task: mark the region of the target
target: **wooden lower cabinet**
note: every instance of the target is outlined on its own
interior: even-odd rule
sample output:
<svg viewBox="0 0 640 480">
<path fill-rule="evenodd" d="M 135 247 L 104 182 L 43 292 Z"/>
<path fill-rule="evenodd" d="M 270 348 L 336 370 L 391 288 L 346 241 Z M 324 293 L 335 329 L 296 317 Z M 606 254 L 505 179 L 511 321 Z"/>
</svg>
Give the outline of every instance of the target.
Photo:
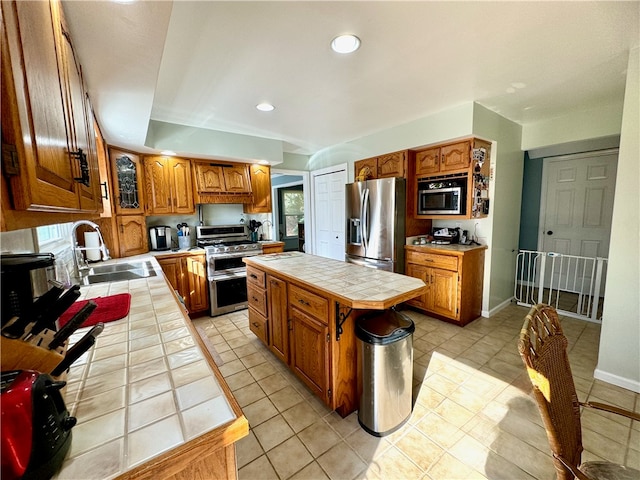
<svg viewBox="0 0 640 480">
<path fill-rule="evenodd" d="M 356 342 L 353 333 L 353 321 L 362 311 L 353 311 L 343 325 L 343 334 L 337 337 L 335 301 L 308 289 L 288 279 L 267 273 L 252 266 L 247 266 L 247 280 L 249 303 L 249 327 L 269 348 L 274 355 L 291 369 L 302 382 L 330 408 L 345 416 L 358 408 L 356 377 Z M 266 294 L 266 317 L 261 313 L 262 293 Z"/>
<path fill-rule="evenodd" d="M 208 284 L 206 273 L 206 260 L 204 254 L 182 254 L 176 255 L 157 256 L 157 259 L 167 279 L 173 288 L 181 296 L 190 315 L 204 312 L 209 309 Z"/>
<path fill-rule="evenodd" d="M 288 318 L 287 301 L 287 283 L 279 278 L 267 275 L 267 299 L 270 323 L 268 323 L 269 339 L 269 347 L 276 357 L 285 363 L 289 364 L 289 348 L 290 344 L 289 333 L 290 323 Z"/>
<path fill-rule="evenodd" d="M 484 251 L 487 247 L 481 247 L 460 251 L 451 251 L 435 248 L 406 246 L 406 275 L 422 279 L 429 288 L 426 293 L 405 303 L 431 315 L 462 325 L 466 324 L 481 316 L 484 261 Z"/>
<path fill-rule="evenodd" d="M 186 292 L 188 300 L 188 310 L 193 313 L 207 311 L 209 308 L 207 269 L 206 259 L 204 254 L 190 255 L 184 259 L 186 266 L 187 291 Z"/>
<path fill-rule="evenodd" d="M 263 244 L 262 247 L 262 253 L 265 254 L 278 253 L 282 253 L 284 250 L 284 242 L 273 242 L 271 243 Z"/>
<path fill-rule="evenodd" d="M 293 370 L 312 391 L 326 402 L 330 393 L 329 382 L 329 330 L 326 322 L 308 315 L 292 306 L 291 311 L 291 359 L 290 366 Z"/>
</svg>

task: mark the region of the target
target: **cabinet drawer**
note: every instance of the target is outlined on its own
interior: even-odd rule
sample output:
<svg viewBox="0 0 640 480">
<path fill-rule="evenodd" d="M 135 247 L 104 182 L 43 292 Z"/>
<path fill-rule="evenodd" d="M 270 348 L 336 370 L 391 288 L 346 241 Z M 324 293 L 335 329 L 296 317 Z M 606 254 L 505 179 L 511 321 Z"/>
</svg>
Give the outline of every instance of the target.
<svg viewBox="0 0 640 480">
<path fill-rule="evenodd" d="M 255 285 L 262 288 L 266 288 L 266 276 L 265 272 L 261 271 L 250 266 L 247 266 L 247 283 Z"/>
<path fill-rule="evenodd" d="M 266 344 L 268 344 L 267 327 L 267 321 L 266 317 L 262 315 L 251 307 L 248 310 L 249 322 L 250 330 L 259 338 Z"/>
<path fill-rule="evenodd" d="M 325 324 L 328 322 L 328 300 L 294 285 L 290 283 L 289 296 L 289 303 L 299 309 L 312 315 Z"/>
<path fill-rule="evenodd" d="M 266 291 L 251 284 L 247 282 L 247 291 L 248 301 L 249 305 L 256 309 L 260 313 L 265 316 L 267 313 L 266 305 L 267 305 L 266 295 Z"/>
<path fill-rule="evenodd" d="M 408 251 L 406 261 L 432 267 L 455 271 L 458 271 L 458 257 L 454 256 L 437 254 L 422 252 Z"/>
</svg>

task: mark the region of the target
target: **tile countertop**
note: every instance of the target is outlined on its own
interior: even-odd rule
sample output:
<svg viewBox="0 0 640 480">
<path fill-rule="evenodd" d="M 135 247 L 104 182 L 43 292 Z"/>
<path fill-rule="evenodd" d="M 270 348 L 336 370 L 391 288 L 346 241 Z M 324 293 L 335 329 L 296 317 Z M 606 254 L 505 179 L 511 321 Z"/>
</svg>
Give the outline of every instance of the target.
<svg viewBox="0 0 640 480">
<path fill-rule="evenodd" d="M 318 290 L 338 299 L 343 305 L 359 309 L 385 309 L 424 293 L 427 287 L 420 279 L 385 271 L 368 268 L 340 261 L 298 252 L 286 252 L 248 257 L 243 259 L 246 264 L 284 276 L 304 284 L 312 290 Z"/>
<path fill-rule="evenodd" d="M 97 284 L 81 287 L 82 299 L 128 292 L 132 296 L 128 317 L 104 324 L 104 331 L 97 337 L 96 344 L 72 366 L 68 374 L 65 401 L 70 412 L 79 421 L 74 428 L 71 450 L 55 479 L 108 479 L 141 470 L 164 458 L 163 453 L 181 454 L 204 442 L 235 441 L 248 433 L 248 425 L 245 418 L 214 363 L 204 343 L 200 346 L 197 332 L 182 312 L 153 255 L 143 255 L 107 262 L 116 263 L 144 260 L 151 260 L 157 275 L 143 279 Z M 70 345 L 77 340 L 91 327 L 84 327 L 73 334 Z"/>
<path fill-rule="evenodd" d="M 466 252 L 478 249 L 488 249 L 487 245 L 473 245 L 451 244 L 446 245 L 436 244 L 426 244 L 424 245 L 405 245 L 405 250 L 430 253 L 444 253 L 454 255 L 461 255 Z"/>
</svg>

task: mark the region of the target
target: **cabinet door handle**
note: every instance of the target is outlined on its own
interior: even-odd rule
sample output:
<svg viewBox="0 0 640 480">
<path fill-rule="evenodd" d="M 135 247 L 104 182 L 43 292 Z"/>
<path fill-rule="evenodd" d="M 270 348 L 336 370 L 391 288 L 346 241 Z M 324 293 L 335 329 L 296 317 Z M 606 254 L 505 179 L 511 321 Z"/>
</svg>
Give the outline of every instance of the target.
<svg viewBox="0 0 640 480">
<path fill-rule="evenodd" d="M 108 196 L 108 192 L 107 181 L 100 183 L 101 190 L 104 189 L 104 193 L 100 192 L 102 193 L 102 198 L 106 200 L 110 199 L 109 198 Z"/>
</svg>

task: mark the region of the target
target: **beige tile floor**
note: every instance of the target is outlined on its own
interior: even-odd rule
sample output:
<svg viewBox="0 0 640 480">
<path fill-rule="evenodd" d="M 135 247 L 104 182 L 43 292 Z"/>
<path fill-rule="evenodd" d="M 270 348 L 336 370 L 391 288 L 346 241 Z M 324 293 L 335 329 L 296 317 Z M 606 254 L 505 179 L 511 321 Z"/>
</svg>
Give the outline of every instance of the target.
<svg viewBox="0 0 640 480">
<path fill-rule="evenodd" d="M 271 479 L 483 479 L 551 479 L 555 477 L 545 432 L 536 406 L 529 394 L 531 387 L 517 351 L 517 336 L 528 308 L 512 305 L 488 319 L 481 318 L 462 328 L 410 311 L 404 311 L 417 323 L 414 338 L 414 408 L 409 421 L 394 434 L 381 438 L 369 435 L 359 426 L 356 412 L 344 418 L 326 408 L 249 330 L 246 310 L 214 318 L 198 318 L 194 323 L 204 329 L 224 363 L 220 369 L 250 423 L 250 434 L 237 443 L 237 459 L 240 480 Z M 599 325 L 564 317 L 562 324 L 570 343 L 570 358 L 580 400 L 600 400 L 640 412 L 640 395 L 593 379 L 593 372 L 597 362 L 600 329 Z M 640 426 L 610 415 L 588 411 L 583 413 L 583 460 L 603 459 L 623 463 L 640 469 Z"/>
</svg>

